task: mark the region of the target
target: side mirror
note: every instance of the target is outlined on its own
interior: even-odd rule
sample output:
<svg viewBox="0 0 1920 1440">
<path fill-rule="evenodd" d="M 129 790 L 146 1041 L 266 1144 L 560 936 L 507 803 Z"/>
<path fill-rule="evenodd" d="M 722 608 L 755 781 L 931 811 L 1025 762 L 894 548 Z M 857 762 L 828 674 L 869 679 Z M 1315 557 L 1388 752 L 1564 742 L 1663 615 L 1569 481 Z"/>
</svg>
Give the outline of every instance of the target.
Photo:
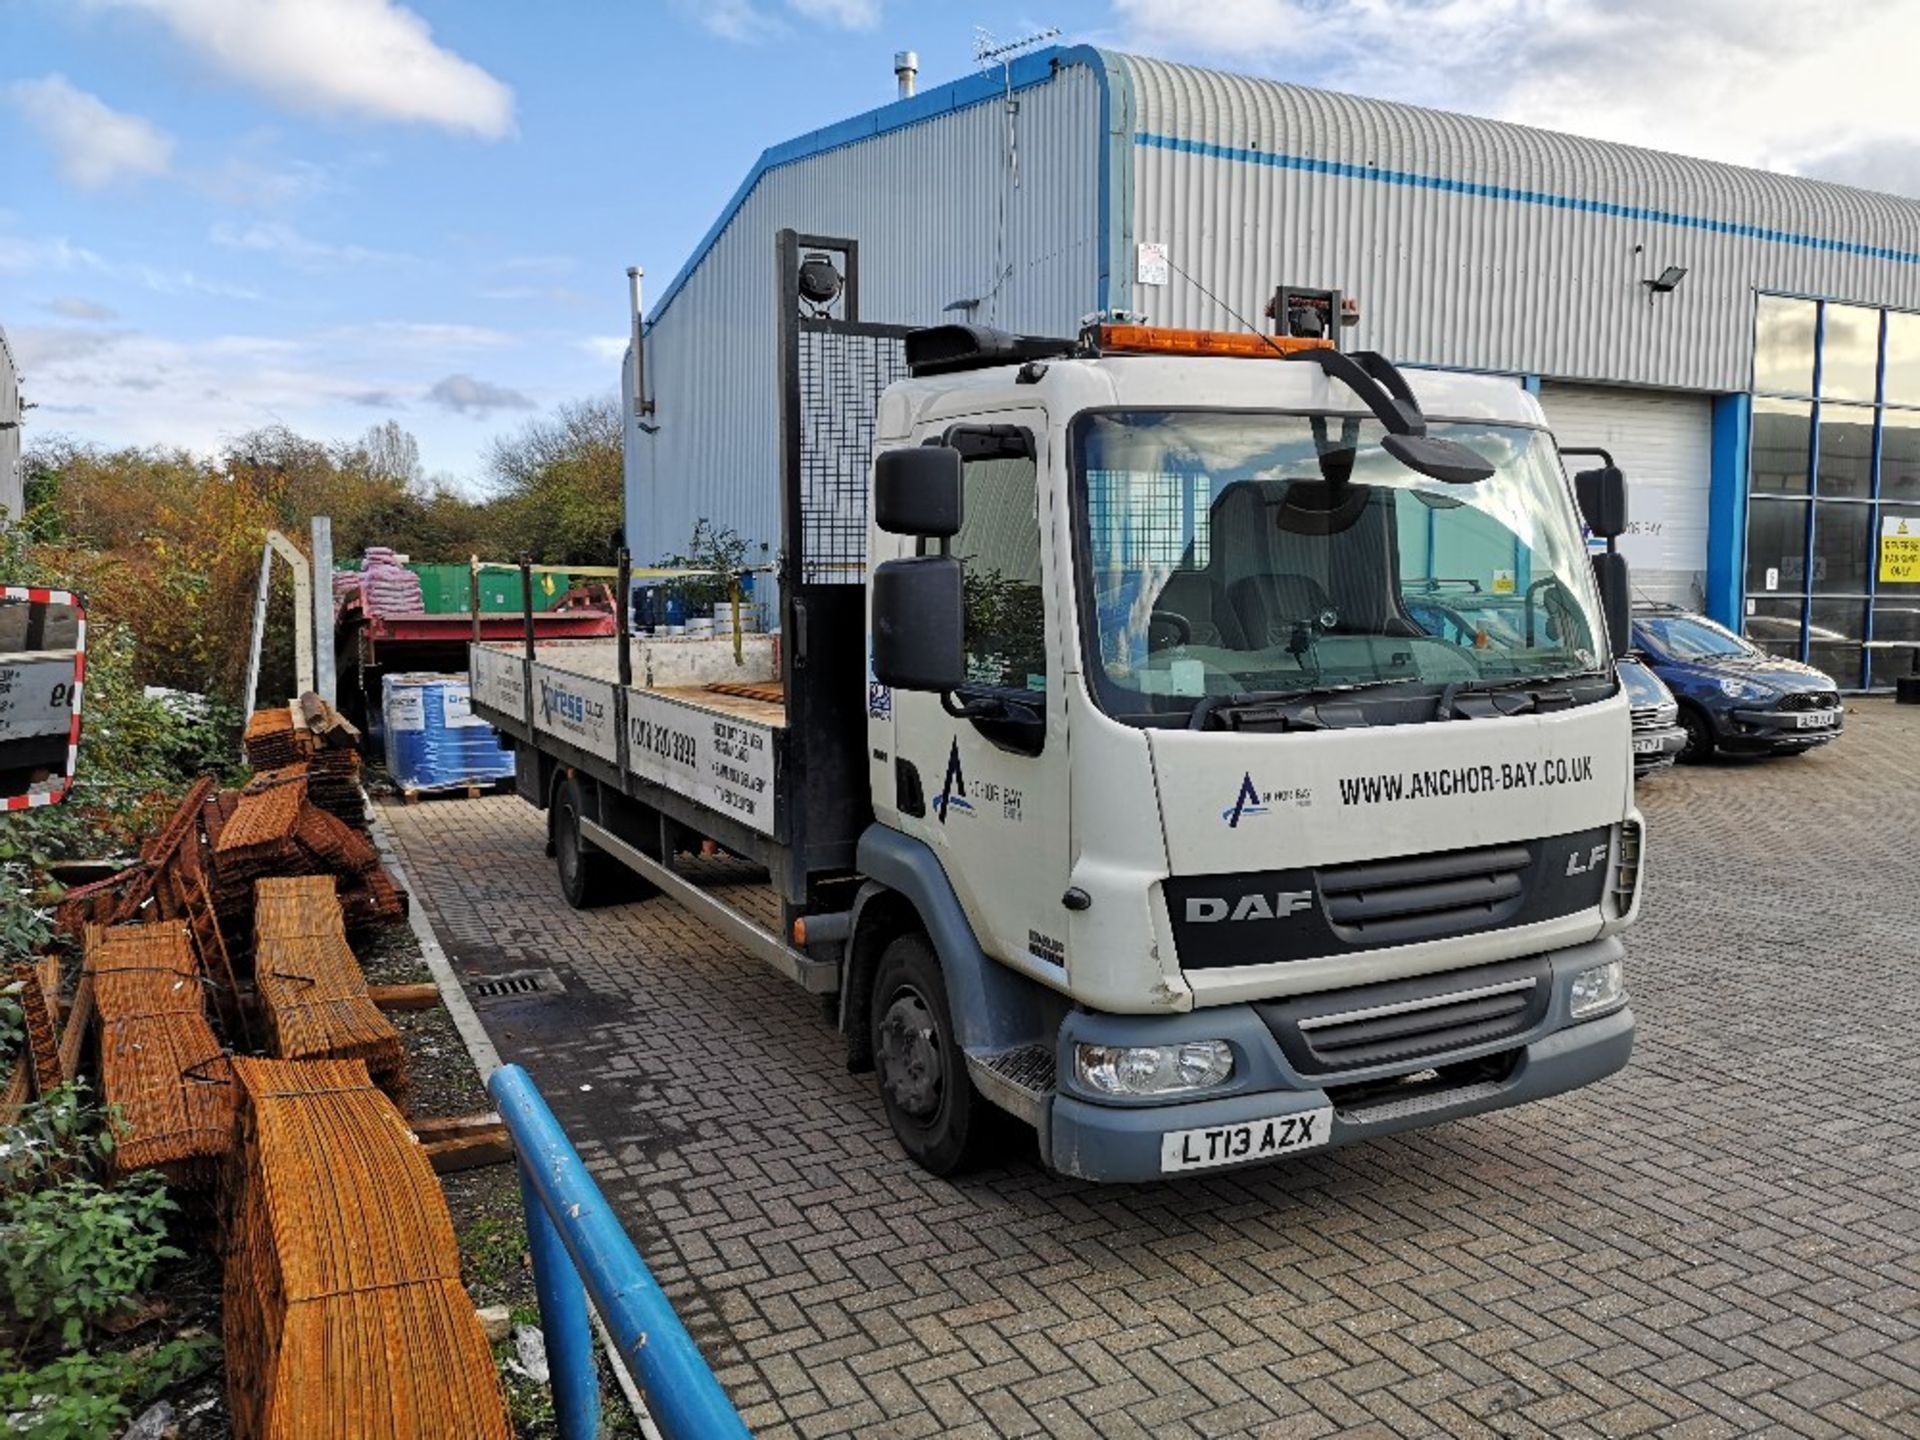
<svg viewBox="0 0 1920 1440">
<path fill-rule="evenodd" d="M 1592 565 L 1603 608 L 1611 652 L 1616 658 L 1626 655 L 1631 647 L 1631 593 L 1628 562 L 1618 551 L 1593 554 Z"/>
<path fill-rule="evenodd" d="M 945 555 L 883 561 L 872 573 L 873 666 L 878 682 L 900 690 L 945 693 L 965 684 L 962 561 Z"/>
<path fill-rule="evenodd" d="M 71 791 L 78 737 L 85 650 L 85 614 L 82 600 L 69 592 L 6 584 L 0 587 L 0 812 L 62 802 Z"/>
<path fill-rule="evenodd" d="M 959 533 L 962 515 L 962 456 L 958 450 L 947 446 L 915 446 L 882 451 L 875 461 L 874 510 L 877 525 L 888 533 L 929 538 L 947 538 Z"/>
<path fill-rule="evenodd" d="M 1586 524 L 1596 537 L 1610 541 L 1626 533 L 1628 519 L 1626 484 L 1622 472 L 1615 466 L 1609 464 L 1599 468 L 1577 473 L 1574 478 L 1577 499 Z"/>
</svg>

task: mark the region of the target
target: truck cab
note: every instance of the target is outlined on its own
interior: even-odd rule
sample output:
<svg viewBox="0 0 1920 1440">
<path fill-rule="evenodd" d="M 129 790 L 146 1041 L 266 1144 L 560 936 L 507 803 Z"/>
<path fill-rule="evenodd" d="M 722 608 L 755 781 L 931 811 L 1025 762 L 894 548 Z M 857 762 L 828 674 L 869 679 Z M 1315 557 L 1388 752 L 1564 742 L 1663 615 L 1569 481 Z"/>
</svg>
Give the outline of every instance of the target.
<svg viewBox="0 0 1920 1440">
<path fill-rule="evenodd" d="M 1315 356 L 1130 328 L 1061 352 L 967 355 L 964 335 L 879 401 L 870 532 L 868 756 L 872 809 L 840 1005 L 858 1063 L 872 1063 L 901 1143 L 930 1169 L 953 1169 L 992 1144 L 995 1106 L 1035 1125 L 1046 1161 L 1064 1173 L 1120 1181 L 1243 1164 L 1516 1104 L 1597 1080 L 1625 1064 L 1633 1038 L 1618 935 L 1638 909 L 1643 825 L 1634 805 L 1628 703 L 1614 675 L 1611 609 L 1583 538 L 1581 509 L 1537 401 L 1511 379 L 1285 361 Z M 1460 593 L 1500 600 L 1498 626 L 1447 605 Z"/>
</svg>

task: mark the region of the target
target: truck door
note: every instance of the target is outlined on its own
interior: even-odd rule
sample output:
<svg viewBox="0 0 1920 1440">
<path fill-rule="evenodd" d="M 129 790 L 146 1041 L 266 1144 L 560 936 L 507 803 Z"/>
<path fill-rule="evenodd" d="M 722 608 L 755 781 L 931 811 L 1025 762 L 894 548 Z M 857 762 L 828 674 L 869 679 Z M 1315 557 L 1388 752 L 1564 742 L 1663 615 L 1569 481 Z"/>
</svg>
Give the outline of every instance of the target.
<svg viewBox="0 0 1920 1440">
<path fill-rule="evenodd" d="M 950 551 L 964 562 L 967 686 L 947 697 L 899 692 L 894 697 L 895 749 L 918 773 L 922 793 L 917 816 L 904 806 L 899 822 L 938 853 L 983 950 L 1019 966 L 1030 958 L 1050 967 L 1064 965 L 1062 896 L 1069 874 L 1067 715 L 1059 668 L 1062 617 L 1057 611 L 1050 490 L 1041 484 L 1047 431 L 1041 411 L 1019 411 L 970 420 L 921 437 L 954 445 L 963 455 L 963 523 Z"/>
</svg>

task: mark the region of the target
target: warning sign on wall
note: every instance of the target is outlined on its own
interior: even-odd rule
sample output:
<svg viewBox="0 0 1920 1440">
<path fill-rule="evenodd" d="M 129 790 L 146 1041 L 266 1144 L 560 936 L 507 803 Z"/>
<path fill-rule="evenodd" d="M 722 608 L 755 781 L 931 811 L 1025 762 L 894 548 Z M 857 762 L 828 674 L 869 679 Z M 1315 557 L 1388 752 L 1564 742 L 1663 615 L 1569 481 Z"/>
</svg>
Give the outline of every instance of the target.
<svg viewBox="0 0 1920 1440">
<path fill-rule="evenodd" d="M 1920 518 L 1889 516 L 1883 518 L 1880 544 L 1878 577 L 1879 583 L 1920 583 Z"/>
</svg>

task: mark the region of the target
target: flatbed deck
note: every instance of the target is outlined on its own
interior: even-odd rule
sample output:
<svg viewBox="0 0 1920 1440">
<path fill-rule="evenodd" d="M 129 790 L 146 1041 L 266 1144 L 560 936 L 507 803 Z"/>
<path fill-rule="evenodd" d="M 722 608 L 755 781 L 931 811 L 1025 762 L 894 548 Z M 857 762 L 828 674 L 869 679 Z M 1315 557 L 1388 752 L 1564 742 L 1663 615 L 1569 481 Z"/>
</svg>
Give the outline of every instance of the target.
<svg viewBox="0 0 1920 1440">
<path fill-rule="evenodd" d="M 777 782 L 786 742 L 787 708 L 769 698 L 777 693 L 771 638 L 759 635 L 743 637 L 737 656 L 732 636 L 693 640 L 634 637 L 628 642 L 633 684 L 620 685 L 618 639 L 539 641 L 529 660 L 525 640 L 484 642 L 472 648 L 471 675 L 474 712 L 507 734 L 558 755 L 634 798 L 651 799 L 650 790 L 665 790 L 777 842 L 786 838 Z"/>
</svg>

